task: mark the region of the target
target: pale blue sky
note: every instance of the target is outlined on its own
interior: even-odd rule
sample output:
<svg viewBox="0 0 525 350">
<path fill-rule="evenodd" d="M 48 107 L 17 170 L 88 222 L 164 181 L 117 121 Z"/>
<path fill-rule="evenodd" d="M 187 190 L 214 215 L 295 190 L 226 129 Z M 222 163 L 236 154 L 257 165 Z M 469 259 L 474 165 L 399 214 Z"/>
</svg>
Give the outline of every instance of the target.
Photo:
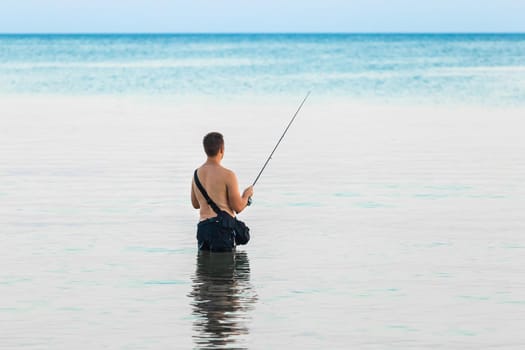
<svg viewBox="0 0 525 350">
<path fill-rule="evenodd" d="M 287 0 L 81 0 L 0 0 L 0 32 L 7 33 L 48 32 L 247 32 L 525 32 L 525 0 Z"/>
</svg>

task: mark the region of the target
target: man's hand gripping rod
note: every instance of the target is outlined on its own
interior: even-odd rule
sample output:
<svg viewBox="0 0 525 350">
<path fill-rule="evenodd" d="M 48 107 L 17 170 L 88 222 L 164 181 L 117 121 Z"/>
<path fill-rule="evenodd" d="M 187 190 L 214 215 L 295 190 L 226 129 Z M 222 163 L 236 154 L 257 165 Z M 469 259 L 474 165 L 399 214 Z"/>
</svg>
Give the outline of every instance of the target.
<svg viewBox="0 0 525 350">
<path fill-rule="evenodd" d="M 303 105 L 309 96 L 310 95 L 310 91 L 309 91 L 299 106 L 297 110 L 290 121 L 285 130 L 280 138 L 269 156 L 263 166 L 252 185 L 252 186 L 256 186 L 255 185 L 266 167 L 279 145 L 282 140 L 293 122 L 301 109 Z M 251 205 L 252 201 L 251 197 L 249 197 L 247 205 Z"/>
</svg>

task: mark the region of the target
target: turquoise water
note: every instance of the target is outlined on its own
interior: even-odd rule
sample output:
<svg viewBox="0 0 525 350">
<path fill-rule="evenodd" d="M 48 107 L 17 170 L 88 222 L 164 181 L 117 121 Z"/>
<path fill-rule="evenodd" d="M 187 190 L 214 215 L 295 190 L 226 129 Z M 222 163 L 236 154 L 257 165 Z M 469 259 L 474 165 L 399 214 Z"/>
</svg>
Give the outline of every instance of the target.
<svg viewBox="0 0 525 350">
<path fill-rule="evenodd" d="M 525 137 L 524 35 L 84 35 L 40 36 L 0 36 L 0 349 L 285 349 L 524 349 L 525 340 L 525 253 Z M 254 204 L 239 216 L 252 228 L 252 241 L 232 254 L 215 255 L 197 254 L 195 232 L 198 214 L 191 206 L 189 192 L 193 170 L 205 160 L 200 141 L 210 129 L 224 132 L 226 143 L 224 165 L 236 171 L 242 188 L 253 181 L 308 88 L 314 90 L 255 187 Z"/>
<path fill-rule="evenodd" d="M 0 94 L 30 93 L 83 95 L 100 94 L 134 94 L 179 96 L 198 95 L 216 96 L 293 95 L 312 89 L 318 96 L 341 97 L 351 100 L 369 100 L 385 102 L 432 103 L 455 103 L 509 105 L 525 105 L 525 34 L 416 34 L 412 35 L 350 34 L 273 34 L 174 35 L 0 35 Z"/>
</svg>

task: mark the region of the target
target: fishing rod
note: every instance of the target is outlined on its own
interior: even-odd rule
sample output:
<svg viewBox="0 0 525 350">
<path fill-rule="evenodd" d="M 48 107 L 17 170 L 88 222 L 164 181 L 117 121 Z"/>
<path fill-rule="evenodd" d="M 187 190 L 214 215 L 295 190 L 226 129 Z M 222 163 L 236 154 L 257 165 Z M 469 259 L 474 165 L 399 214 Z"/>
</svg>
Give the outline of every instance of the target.
<svg viewBox="0 0 525 350">
<path fill-rule="evenodd" d="M 274 148 L 267 159 L 263 166 L 252 185 L 253 186 L 255 186 L 260 177 L 279 145 L 282 140 L 295 119 L 302 107 L 305 102 L 309 96 L 310 95 L 310 91 L 309 91 L 304 98 L 293 116 Z M 251 205 L 252 201 L 251 197 L 249 197 L 248 201 L 248 205 Z"/>
</svg>

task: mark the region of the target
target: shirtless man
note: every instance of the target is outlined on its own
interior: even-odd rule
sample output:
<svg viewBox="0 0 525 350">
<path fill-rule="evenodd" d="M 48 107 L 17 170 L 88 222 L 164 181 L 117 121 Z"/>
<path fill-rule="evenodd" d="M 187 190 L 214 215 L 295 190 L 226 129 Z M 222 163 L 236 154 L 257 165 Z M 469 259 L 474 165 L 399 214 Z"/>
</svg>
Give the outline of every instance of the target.
<svg viewBox="0 0 525 350">
<path fill-rule="evenodd" d="M 254 193 L 252 185 L 246 188 L 241 195 L 239 189 L 238 181 L 234 172 L 223 167 L 221 163 L 224 156 L 224 142 L 222 134 L 215 132 L 211 132 L 206 135 L 203 140 L 204 149 L 207 156 L 207 160 L 197 171 L 197 175 L 199 180 L 211 199 L 215 202 L 220 209 L 225 211 L 234 216 L 242 211 L 248 204 L 248 200 Z M 235 247 L 235 243 L 233 233 L 221 227 L 220 223 L 216 220 L 217 216 L 215 212 L 209 205 L 193 179 L 191 190 L 191 200 L 192 204 L 195 209 L 200 209 L 200 220 L 198 225 L 197 234 L 198 246 L 201 250 L 224 251 L 230 251 Z"/>
</svg>

